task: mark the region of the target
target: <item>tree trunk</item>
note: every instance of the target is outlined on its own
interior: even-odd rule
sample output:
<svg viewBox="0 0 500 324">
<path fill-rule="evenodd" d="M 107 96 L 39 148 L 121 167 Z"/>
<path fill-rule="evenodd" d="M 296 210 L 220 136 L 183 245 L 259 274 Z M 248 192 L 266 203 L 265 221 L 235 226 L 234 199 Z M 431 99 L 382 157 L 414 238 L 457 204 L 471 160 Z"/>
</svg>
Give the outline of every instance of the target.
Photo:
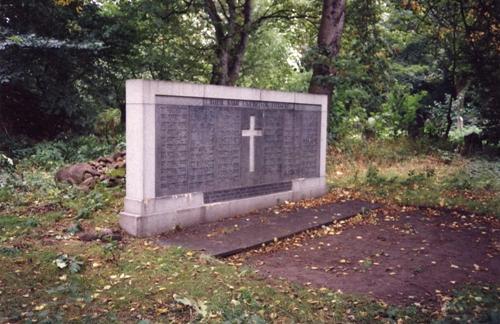
<svg viewBox="0 0 500 324">
<path fill-rule="evenodd" d="M 215 30 L 215 38 L 216 44 L 215 52 L 216 60 L 212 66 L 212 74 L 210 84 L 227 85 L 233 86 L 238 80 L 242 62 L 248 43 L 248 38 L 252 28 L 252 16 L 253 0 L 245 0 L 242 6 L 237 6 L 237 0 L 226 0 L 227 8 L 223 7 L 223 1 L 219 2 L 219 9 L 213 0 L 205 0 L 205 10 Z"/>
<path fill-rule="evenodd" d="M 228 76 L 228 61 L 229 61 L 228 57 L 229 55 L 226 49 L 223 49 L 218 47 L 215 52 L 216 58 L 217 56 L 217 60 L 212 66 L 212 74 L 210 83 L 212 84 L 223 85 L 227 84 Z"/>
<path fill-rule="evenodd" d="M 451 49 L 452 63 L 451 74 L 450 78 L 451 88 L 450 100 L 447 112 L 446 119 L 447 123 L 445 133 L 445 138 L 448 140 L 451 129 L 453 120 L 452 119 L 452 115 L 453 103 L 456 98 L 457 94 L 456 83 L 456 75 L 457 59 L 456 40 L 457 42 L 456 35 L 456 23 L 453 28 Z"/>
<path fill-rule="evenodd" d="M 321 20 L 318 34 L 317 45 L 318 54 L 324 58 L 320 61 L 313 64 L 313 74 L 310 81 L 309 92 L 317 94 L 324 94 L 328 95 L 330 106 L 330 100 L 334 87 L 332 78 L 337 73 L 331 63 L 336 57 L 340 49 L 340 43 L 344 25 L 346 0 L 323 0 L 323 4 Z"/>
<path fill-rule="evenodd" d="M 210 24 L 214 27 L 215 33 L 215 47 L 214 52 L 215 56 L 212 68 L 211 84 L 226 85 L 233 86 L 238 81 L 244 57 L 248 44 L 249 36 L 257 30 L 266 22 L 274 20 L 285 20 L 290 21 L 294 19 L 303 19 L 311 16 L 306 12 L 297 14 L 292 5 L 285 1 L 270 1 L 267 9 L 263 14 L 258 17 L 253 17 L 254 0 L 204 0 L 204 9 L 208 16 Z M 345 4 L 345 0 L 340 1 Z M 283 4 L 287 4 L 285 9 Z"/>
</svg>

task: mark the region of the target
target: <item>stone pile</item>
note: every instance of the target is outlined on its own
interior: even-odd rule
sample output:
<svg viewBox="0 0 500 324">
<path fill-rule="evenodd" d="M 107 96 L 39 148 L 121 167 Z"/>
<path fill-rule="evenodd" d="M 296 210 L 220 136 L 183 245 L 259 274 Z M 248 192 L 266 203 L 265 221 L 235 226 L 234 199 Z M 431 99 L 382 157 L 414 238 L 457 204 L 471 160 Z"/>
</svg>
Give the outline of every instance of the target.
<svg viewBox="0 0 500 324">
<path fill-rule="evenodd" d="M 106 157 L 101 157 L 94 161 L 66 166 L 57 171 L 55 175 L 55 181 L 62 183 L 69 183 L 84 191 L 89 191 L 99 182 L 103 183 L 110 187 L 118 185 L 124 182 L 125 174 L 126 156 L 126 152 L 122 151 Z"/>
</svg>

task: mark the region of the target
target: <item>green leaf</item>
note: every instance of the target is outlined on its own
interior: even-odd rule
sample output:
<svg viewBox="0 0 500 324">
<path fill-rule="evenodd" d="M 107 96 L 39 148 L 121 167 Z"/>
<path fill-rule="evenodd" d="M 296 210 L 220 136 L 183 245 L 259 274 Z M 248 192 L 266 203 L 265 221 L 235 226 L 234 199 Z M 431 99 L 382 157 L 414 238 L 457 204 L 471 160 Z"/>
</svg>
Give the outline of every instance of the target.
<svg viewBox="0 0 500 324">
<path fill-rule="evenodd" d="M 79 261 L 73 261 L 73 259 L 71 263 L 70 261 L 69 269 L 71 273 L 76 273 L 80 272 L 82 268 L 83 262 Z"/>
</svg>

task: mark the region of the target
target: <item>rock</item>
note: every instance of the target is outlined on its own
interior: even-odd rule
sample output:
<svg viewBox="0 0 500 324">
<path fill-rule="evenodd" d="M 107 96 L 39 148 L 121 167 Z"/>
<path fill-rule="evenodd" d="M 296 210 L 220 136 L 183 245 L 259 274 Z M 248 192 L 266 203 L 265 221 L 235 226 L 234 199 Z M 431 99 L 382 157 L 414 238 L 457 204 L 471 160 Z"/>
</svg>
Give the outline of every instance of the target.
<svg viewBox="0 0 500 324">
<path fill-rule="evenodd" d="M 97 182 L 106 182 L 106 185 L 111 187 L 123 183 L 124 171 L 126 164 L 125 155 L 126 157 L 126 152 L 122 151 L 107 157 L 101 157 L 94 161 L 67 166 L 61 169 L 56 174 L 54 179 L 58 182 L 66 182 L 76 186 L 83 191 L 88 191 L 92 189 Z M 111 170 L 119 170 L 123 169 L 116 174 Z M 107 173 L 111 171 L 112 175 Z"/>
<path fill-rule="evenodd" d="M 87 192 L 88 191 L 94 187 L 96 183 L 96 181 L 94 177 L 91 177 L 86 179 L 77 187 L 80 189 Z"/>
<path fill-rule="evenodd" d="M 69 183 L 73 185 L 78 185 L 82 183 L 86 179 L 85 175 L 90 173 L 90 176 L 99 175 L 98 171 L 94 167 L 88 163 L 80 163 L 68 166 L 61 169 L 56 172 L 55 177 L 55 182 L 64 182 Z"/>
<path fill-rule="evenodd" d="M 102 165 L 104 165 L 109 164 L 113 162 L 113 159 L 108 157 L 101 157 L 97 159 L 97 162 L 101 164 Z"/>
<path fill-rule="evenodd" d="M 117 161 L 120 157 L 123 160 L 125 156 L 125 151 L 121 151 L 123 152 L 118 152 L 112 155 L 112 160 Z"/>
<path fill-rule="evenodd" d="M 120 232 L 121 231 L 114 231 L 108 228 L 107 228 L 100 231 L 99 232 L 99 238 L 103 241 L 111 242 L 112 241 L 120 241 L 122 240 L 122 236 Z"/>
<path fill-rule="evenodd" d="M 123 160 L 119 160 L 112 165 L 112 166 L 114 169 L 123 168 L 126 166 L 126 162 L 122 159 Z"/>
<path fill-rule="evenodd" d="M 87 242 L 97 240 L 99 237 L 100 236 L 93 232 L 80 232 L 82 233 L 78 233 L 77 235 L 79 239 L 79 240 Z"/>
<path fill-rule="evenodd" d="M 84 179 L 84 181 L 90 178 L 92 178 L 95 176 L 89 173 L 85 173 L 83 177 Z"/>
</svg>

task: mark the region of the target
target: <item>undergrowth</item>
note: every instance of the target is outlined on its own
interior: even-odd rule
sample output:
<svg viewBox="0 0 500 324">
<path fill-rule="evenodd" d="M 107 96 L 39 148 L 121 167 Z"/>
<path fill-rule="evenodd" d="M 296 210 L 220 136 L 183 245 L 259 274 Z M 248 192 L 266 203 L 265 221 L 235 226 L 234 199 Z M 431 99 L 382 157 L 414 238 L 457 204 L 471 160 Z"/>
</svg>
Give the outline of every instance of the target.
<svg viewBox="0 0 500 324">
<path fill-rule="evenodd" d="M 432 319 L 451 320 L 457 316 L 466 319 L 496 316 L 491 310 L 491 294 L 471 295 L 482 299 L 464 297 L 471 293 L 458 291 L 449 304 L 447 313 L 437 317 L 414 307 L 396 307 L 362 296 L 353 296 L 321 288 L 304 287 L 280 280 L 264 280 L 249 268 L 234 265 L 183 249 L 160 247 L 150 240 L 126 236 L 122 242 L 81 241 L 75 238 L 79 232 L 107 228 L 117 228 L 118 214 L 123 207 L 124 189 L 122 185 L 111 189 L 99 184 L 89 193 L 83 193 L 71 187 L 55 185 L 52 177 L 59 166 L 78 161 L 86 161 L 122 148 L 120 145 L 103 143 L 92 137 L 40 144 L 32 148 L 23 148 L 11 153 L 13 163 L 2 169 L 4 182 L 0 183 L 0 261 L 4 269 L 0 274 L 0 322 L 129 322 L 134 323 L 171 322 L 222 322 L 237 323 L 294 322 L 365 323 L 428 322 Z M 329 180 L 331 184 L 363 191 L 367 196 L 398 201 L 403 204 L 440 204 L 443 198 L 445 206 L 479 204 L 475 207 L 491 213 L 494 199 L 479 199 L 475 192 L 488 192 L 490 196 L 498 194 L 498 163 L 482 161 L 468 161 L 453 155 L 447 156 L 422 144 L 409 142 L 386 142 L 356 143 L 332 148 L 329 161 Z M 488 313 L 477 311 L 477 307 L 484 307 Z"/>
<path fill-rule="evenodd" d="M 451 152 L 438 149 L 420 142 L 416 142 L 405 139 L 386 141 L 377 140 L 365 142 L 356 141 L 352 142 L 344 142 L 331 148 L 329 158 L 329 182 L 331 186 L 351 189 L 360 192 L 368 198 L 397 203 L 403 205 L 435 207 L 460 208 L 471 212 L 483 214 L 491 214 L 500 217 L 500 161 L 477 159 L 467 159 Z"/>
</svg>

